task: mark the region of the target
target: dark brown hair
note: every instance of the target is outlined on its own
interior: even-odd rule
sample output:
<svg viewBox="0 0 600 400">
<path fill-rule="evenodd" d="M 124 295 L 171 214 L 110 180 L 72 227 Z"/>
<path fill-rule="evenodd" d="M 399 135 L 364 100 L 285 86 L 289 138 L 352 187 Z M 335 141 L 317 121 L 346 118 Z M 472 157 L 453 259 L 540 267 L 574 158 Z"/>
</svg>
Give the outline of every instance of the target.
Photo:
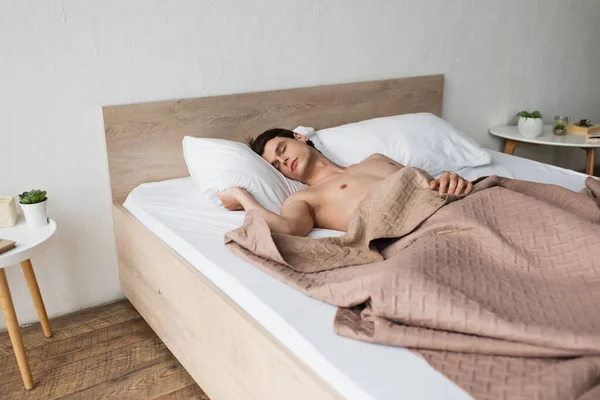
<svg viewBox="0 0 600 400">
<path fill-rule="evenodd" d="M 274 128 L 266 131 L 261 134 L 255 138 L 247 138 L 246 142 L 251 149 L 260 156 L 262 156 L 264 152 L 265 146 L 267 142 L 276 137 L 284 137 L 288 138 L 295 139 L 294 132 L 286 129 L 278 128 Z M 314 148 L 315 147 L 312 141 L 308 140 L 306 144 Z"/>
</svg>

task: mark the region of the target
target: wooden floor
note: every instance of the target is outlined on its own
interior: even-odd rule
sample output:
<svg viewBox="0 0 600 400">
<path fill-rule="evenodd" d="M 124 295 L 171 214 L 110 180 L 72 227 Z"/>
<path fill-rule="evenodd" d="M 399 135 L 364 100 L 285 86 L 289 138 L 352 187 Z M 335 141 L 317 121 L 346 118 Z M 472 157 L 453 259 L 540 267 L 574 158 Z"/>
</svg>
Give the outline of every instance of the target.
<svg viewBox="0 0 600 400">
<path fill-rule="evenodd" d="M 46 339 L 39 323 L 21 330 L 36 387 L 29 391 L 24 389 L 18 368 L 7 333 L 0 334 L 0 399 L 155 399 L 166 400 L 209 399 L 183 368 L 128 301 L 121 301 L 100 307 L 86 310 L 51 320 L 54 336 Z"/>
</svg>

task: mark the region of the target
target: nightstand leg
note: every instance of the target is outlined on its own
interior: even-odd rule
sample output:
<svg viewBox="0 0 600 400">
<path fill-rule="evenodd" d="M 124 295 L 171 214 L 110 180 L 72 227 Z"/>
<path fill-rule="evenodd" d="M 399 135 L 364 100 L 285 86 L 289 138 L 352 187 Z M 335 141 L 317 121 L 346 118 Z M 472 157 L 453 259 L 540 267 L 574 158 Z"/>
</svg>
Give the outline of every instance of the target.
<svg viewBox="0 0 600 400">
<path fill-rule="evenodd" d="M 25 387 L 27 389 L 33 389 L 33 381 L 23 342 L 19 326 L 6 276 L 4 269 L 0 269 L 0 306 L 4 315 L 8 331 Z"/>
<path fill-rule="evenodd" d="M 594 164 L 595 148 L 586 148 L 587 157 L 586 166 L 586 173 L 589 175 L 593 175 L 594 171 Z"/>
<path fill-rule="evenodd" d="M 33 301 L 42 326 L 44 334 L 48 338 L 52 336 L 52 331 L 45 307 L 36 278 L 32 265 L 31 260 L 28 259 L 20 263 Z"/>
<path fill-rule="evenodd" d="M 512 155 L 514 152 L 517 142 L 509 139 L 506 139 L 505 147 L 504 149 L 504 153 Z"/>
</svg>

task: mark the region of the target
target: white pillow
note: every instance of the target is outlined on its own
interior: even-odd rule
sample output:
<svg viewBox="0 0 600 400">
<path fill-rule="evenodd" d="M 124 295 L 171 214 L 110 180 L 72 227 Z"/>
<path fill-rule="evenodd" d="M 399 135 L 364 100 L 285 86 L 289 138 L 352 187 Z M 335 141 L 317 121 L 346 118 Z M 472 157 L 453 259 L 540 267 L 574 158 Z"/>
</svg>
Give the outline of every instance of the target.
<svg viewBox="0 0 600 400">
<path fill-rule="evenodd" d="M 183 139 L 184 158 L 191 176 L 200 189 L 207 205 L 223 207 L 221 202 L 217 195 L 218 191 L 225 190 L 233 186 L 239 186 L 250 192 L 259 203 L 271 211 L 279 213 L 281 205 L 288 196 L 297 191 L 306 188 L 304 184 L 286 178 L 266 161 L 255 153 L 246 144 L 221 139 L 205 138 L 198 138 L 187 136 Z"/>
<path fill-rule="evenodd" d="M 489 164 L 492 156 L 474 141 L 455 128 L 448 122 L 430 113 L 417 113 L 372 119 L 320 130 L 315 133 L 315 145 L 325 156 L 346 166 L 358 163 L 374 153 L 380 153 L 406 166 L 422 168 L 432 175 L 436 175 L 444 171 L 455 171 L 465 167 L 471 167 Z"/>
</svg>

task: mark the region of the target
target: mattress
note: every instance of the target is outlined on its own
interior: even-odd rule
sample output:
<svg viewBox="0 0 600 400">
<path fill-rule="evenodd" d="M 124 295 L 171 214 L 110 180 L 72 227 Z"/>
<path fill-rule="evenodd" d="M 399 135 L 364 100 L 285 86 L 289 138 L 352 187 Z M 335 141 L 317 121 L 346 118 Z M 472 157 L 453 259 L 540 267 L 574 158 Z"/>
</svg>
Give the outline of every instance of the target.
<svg viewBox="0 0 600 400">
<path fill-rule="evenodd" d="M 421 357 L 405 349 L 356 341 L 338 336 L 333 332 L 333 321 L 336 308 L 306 296 L 234 255 L 224 245 L 223 237 L 225 233 L 241 225 L 245 213 L 202 208 L 199 190 L 189 177 L 140 185 L 131 192 L 124 204 L 127 210 L 235 302 L 344 397 L 350 399 L 395 399 L 399 396 L 411 399 L 469 399 L 469 395 L 429 366 Z M 491 165 L 461 169 L 458 174 L 470 180 L 482 176 L 494 174 L 519 179 L 556 184 L 577 191 L 583 188 L 586 175 L 541 163 L 489 150 L 492 157 Z M 316 229 L 309 235 L 315 237 L 343 234 L 340 232 Z"/>
</svg>

